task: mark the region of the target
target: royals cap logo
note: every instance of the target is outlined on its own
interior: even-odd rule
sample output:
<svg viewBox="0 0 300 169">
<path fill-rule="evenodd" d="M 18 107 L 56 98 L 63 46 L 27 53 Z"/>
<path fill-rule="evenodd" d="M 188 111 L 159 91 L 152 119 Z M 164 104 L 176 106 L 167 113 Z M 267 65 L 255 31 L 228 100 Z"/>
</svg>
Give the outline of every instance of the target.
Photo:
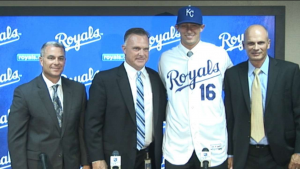
<svg viewBox="0 0 300 169">
<path fill-rule="evenodd" d="M 176 25 L 178 25 L 184 23 L 192 23 L 199 24 L 199 25 L 203 24 L 202 21 L 202 14 L 201 10 L 197 7 L 192 6 L 188 5 L 190 6 L 180 8 L 178 12 L 177 21 Z"/>
</svg>

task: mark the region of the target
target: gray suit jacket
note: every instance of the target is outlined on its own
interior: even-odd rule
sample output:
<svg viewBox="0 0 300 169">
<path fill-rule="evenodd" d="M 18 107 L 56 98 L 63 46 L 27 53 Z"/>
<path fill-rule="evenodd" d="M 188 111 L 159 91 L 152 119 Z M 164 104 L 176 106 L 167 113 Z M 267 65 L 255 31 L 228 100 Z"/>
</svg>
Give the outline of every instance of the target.
<svg viewBox="0 0 300 169">
<path fill-rule="evenodd" d="M 62 128 L 59 127 L 55 111 L 45 82 L 41 74 L 40 75 L 28 83 L 21 85 L 15 89 L 12 103 L 8 120 L 8 143 L 11 159 L 11 165 L 13 169 L 40 169 L 41 165 L 39 154 L 44 152 L 47 156 L 47 160 L 49 169 L 76 169 L 80 168 L 80 164 L 87 164 L 87 160 L 85 146 L 83 138 L 83 129 L 84 115 L 86 104 L 86 93 L 84 85 L 74 81 L 62 77 L 63 97 L 64 97 L 63 106 L 63 121 Z"/>
</svg>

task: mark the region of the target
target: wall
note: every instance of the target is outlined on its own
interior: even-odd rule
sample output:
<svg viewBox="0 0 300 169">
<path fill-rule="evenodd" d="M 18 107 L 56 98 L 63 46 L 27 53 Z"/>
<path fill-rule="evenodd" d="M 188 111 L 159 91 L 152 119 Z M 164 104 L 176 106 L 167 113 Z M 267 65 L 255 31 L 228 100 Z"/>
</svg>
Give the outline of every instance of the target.
<svg viewBox="0 0 300 169">
<path fill-rule="evenodd" d="M 1 1 L 0 6 L 184 6 L 188 5 L 201 6 L 285 6 L 286 8 L 285 43 L 285 60 L 294 62 L 300 64 L 300 60 L 299 56 L 300 50 L 300 41 L 299 43 L 300 35 L 300 31 L 297 30 L 300 26 L 299 17 L 300 19 L 300 11 L 299 13 L 300 5 L 300 1 L 27 1 L 25 4 L 24 1 Z"/>
</svg>

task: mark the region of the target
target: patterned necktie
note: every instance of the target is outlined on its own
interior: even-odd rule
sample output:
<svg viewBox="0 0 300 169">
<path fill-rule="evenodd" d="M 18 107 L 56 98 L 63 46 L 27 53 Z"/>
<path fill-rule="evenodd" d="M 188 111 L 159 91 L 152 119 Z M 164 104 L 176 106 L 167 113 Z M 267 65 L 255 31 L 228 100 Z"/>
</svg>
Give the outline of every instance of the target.
<svg viewBox="0 0 300 169">
<path fill-rule="evenodd" d="M 137 149 L 139 150 L 143 148 L 145 143 L 145 127 L 144 102 L 144 96 L 143 83 L 141 77 L 141 73 L 139 70 L 137 73 L 136 86 L 137 84 L 137 96 L 135 110 L 136 108 L 136 114 L 137 132 Z"/>
<path fill-rule="evenodd" d="M 190 57 L 194 54 L 193 53 L 192 51 L 188 51 L 187 56 Z"/>
<path fill-rule="evenodd" d="M 258 68 L 257 67 L 254 71 L 255 77 L 253 81 L 252 85 L 251 108 L 251 136 L 258 144 L 265 135 L 264 129 L 263 112 L 262 99 L 261 86 L 259 78 L 259 74 L 261 70 Z"/>
<path fill-rule="evenodd" d="M 57 89 L 59 85 L 57 84 L 52 86 L 53 90 L 53 99 L 52 97 L 53 101 L 52 99 L 54 107 L 54 108 L 56 112 L 57 117 L 59 124 L 60 128 L 62 125 L 62 116 L 63 110 L 62 112 L 62 107 L 61 103 L 57 94 Z"/>
</svg>

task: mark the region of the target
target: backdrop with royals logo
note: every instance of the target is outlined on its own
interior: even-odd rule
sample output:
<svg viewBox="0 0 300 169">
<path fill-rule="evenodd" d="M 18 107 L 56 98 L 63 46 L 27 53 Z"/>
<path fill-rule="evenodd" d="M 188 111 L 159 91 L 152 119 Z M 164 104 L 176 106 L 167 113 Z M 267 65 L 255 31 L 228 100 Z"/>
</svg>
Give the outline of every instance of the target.
<svg viewBox="0 0 300 169">
<path fill-rule="evenodd" d="M 14 89 L 18 86 L 31 80 L 41 74 L 41 67 L 38 60 L 41 46 L 47 41 L 57 41 L 62 43 L 66 48 L 66 55 L 67 59 L 63 76 L 85 84 L 87 93 L 94 76 L 97 72 L 119 66 L 124 60 L 124 55 L 121 48 L 124 34 L 129 28 L 136 27 L 142 27 L 150 33 L 149 43 L 150 47 L 150 57 L 147 66 L 157 70 L 159 60 L 161 53 L 179 44 L 180 42 L 180 35 L 175 28 L 176 16 L 143 16 L 143 18 L 136 16 L 2 16 L 0 22 L 0 110 L 0 169 L 10 168 L 10 159 L 7 144 L 7 122 L 10 106 L 12 102 Z M 204 16 L 203 21 L 206 26 L 204 30 L 201 34 L 201 40 L 223 47 L 228 53 L 234 65 L 247 60 L 247 56 L 242 46 L 243 34 L 245 30 L 249 25 L 256 24 L 262 24 L 268 29 L 271 42 L 275 41 L 275 16 Z M 274 58 L 274 43 L 271 43 L 269 54 Z"/>
</svg>

